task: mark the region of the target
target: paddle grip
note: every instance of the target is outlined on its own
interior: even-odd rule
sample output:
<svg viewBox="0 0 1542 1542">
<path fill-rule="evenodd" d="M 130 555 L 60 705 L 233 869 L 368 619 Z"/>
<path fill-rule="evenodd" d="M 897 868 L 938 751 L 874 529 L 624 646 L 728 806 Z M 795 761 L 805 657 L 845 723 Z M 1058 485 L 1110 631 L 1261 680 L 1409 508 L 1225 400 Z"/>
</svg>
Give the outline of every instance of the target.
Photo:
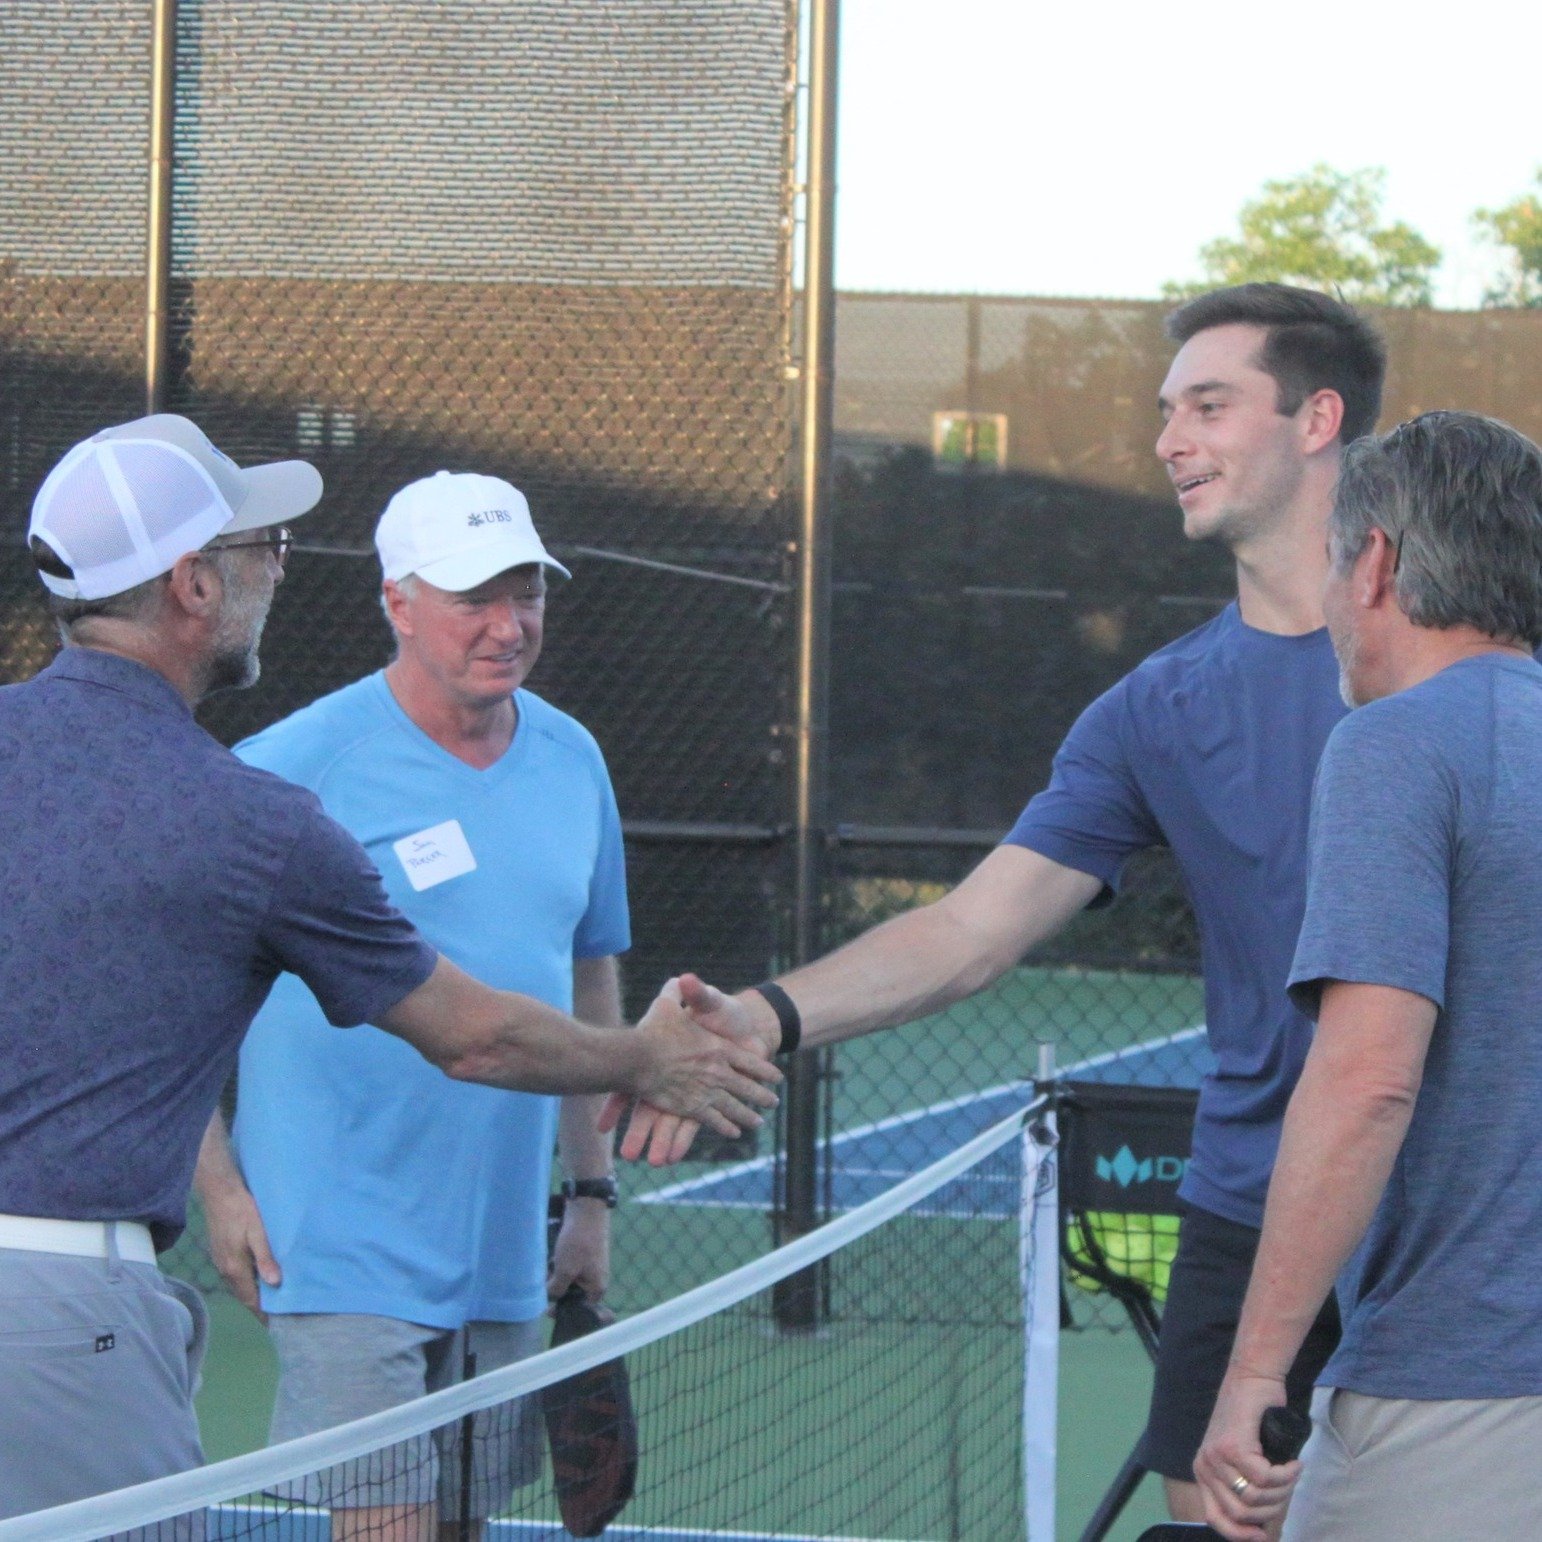
<svg viewBox="0 0 1542 1542">
<path fill-rule="evenodd" d="M 1310 1433 L 1311 1425 L 1309 1417 L 1298 1410 L 1287 1406 L 1273 1406 L 1264 1411 L 1260 1424 L 1260 1440 L 1264 1456 L 1271 1465 L 1284 1465 L 1297 1459 Z"/>
</svg>

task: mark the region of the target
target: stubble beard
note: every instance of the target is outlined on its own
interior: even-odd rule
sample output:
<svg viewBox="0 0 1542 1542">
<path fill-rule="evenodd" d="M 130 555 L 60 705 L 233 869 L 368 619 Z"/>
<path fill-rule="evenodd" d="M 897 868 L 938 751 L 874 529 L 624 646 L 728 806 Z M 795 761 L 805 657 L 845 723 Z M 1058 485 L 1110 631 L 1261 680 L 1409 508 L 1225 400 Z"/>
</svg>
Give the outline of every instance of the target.
<svg viewBox="0 0 1542 1542">
<path fill-rule="evenodd" d="M 1363 703 L 1355 691 L 1352 680 L 1360 662 L 1353 636 L 1346 632 L 1343 637 L 1331 636 L 1339 669 L 1339 693 L 1344 706 L 1352 711 Z"/>
<path fill-rule="evenodd" d="M 256 684 L 261 672 L 259 648 L 271 601 L 271 594 L 264 595 L 261 589 L 254 585 L 242 591 L 237 589 L 228 603 L 212 646 L 205 694 L 248 688 Z"/>
</svg>

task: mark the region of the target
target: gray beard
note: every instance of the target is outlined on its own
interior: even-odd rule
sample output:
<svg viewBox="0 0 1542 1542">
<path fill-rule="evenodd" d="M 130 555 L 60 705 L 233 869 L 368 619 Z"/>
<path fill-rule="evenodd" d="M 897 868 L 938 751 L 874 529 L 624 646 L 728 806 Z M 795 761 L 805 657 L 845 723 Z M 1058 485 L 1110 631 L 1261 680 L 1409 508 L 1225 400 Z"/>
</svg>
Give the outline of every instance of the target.
<svg viewBox="0 0 1542 1542">
<path fill-rule="evenodd" d="M 210 695 L 225 691 L 249 688 L 257 683 L 260 677 L 261 666 L 256 644 L 244 650 L 233 649 L 216 653 L 210 662 L 208 681 L 204 695 Z"/>
<path fill-rule="evenodd" d="M 222 619 L 209 662 L 205 695 L 223 691 L 249 688 L 260 679 L 259 647 L 268 612 L 268 604 L 259 604 L 253 590 L 233 597 Z"/>
</svg>

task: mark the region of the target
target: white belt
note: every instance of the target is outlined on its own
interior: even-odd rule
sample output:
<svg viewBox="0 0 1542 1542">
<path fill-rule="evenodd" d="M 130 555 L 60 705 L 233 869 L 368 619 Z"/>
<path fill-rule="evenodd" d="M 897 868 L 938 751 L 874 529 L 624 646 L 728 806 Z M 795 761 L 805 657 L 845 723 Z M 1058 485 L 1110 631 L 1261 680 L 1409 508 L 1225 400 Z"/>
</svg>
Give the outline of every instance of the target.
<svg viewBox="0 0 1542 1542">
<path fill-rule="evenodd" d="M 148 1228 L 143 1224 L 129 1221 L 107 1222 L 30 1217 L 0 1214 L 0 1248 L 106 1259 L 109 1255 L 108 1227 L 116 1227 L 117 1254 L 125 1261 L 156 1264 L 156 1255 Z"/>
</svg>

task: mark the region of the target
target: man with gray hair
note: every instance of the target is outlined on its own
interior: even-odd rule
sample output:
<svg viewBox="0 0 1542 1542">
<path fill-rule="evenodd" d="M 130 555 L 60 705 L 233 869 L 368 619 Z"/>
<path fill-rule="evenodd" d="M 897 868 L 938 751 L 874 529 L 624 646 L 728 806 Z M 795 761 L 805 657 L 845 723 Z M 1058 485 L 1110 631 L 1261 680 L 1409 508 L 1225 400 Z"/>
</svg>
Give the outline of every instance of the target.
<svg viewBox="0 0 1542 1542">
<path fill-rule="evenodd" d="M 1531 655 L 1542 639 L 1542 450 L 1506 425 L 1466 413 L 1430 413 L 1347 451 L 1331 520 L 1325 609 L 1351 714 L 1329 738 L 1313 799 L 1307 910 L 1291 973 L 1292 996 L 1317 1018 L 1317 1034 L 1287 1114 L 1253 1275 L 1226 1379 L 1196 1467 L 1211 1524 L 1231 1539 L 1263 1539 L 1300 1475 L 1284 1537 L 1387 1542 L 1542 1535 L 1542 1489 L 1535 1462 L 1542 1435 L 1542 1030 L 1542 671 Z M 1302 1335 L 1336 1278 L 1345 1320 L 1343 1342 L 1320 1376 L 1304 1463 L 1271 1468 L 1259 1454 L 1259 1416 L 1284 1398 L 1282 1378 Z"/>
<path fill-rule="evenodd" d="M 256 1019 L 241 1053 L 233 1155 L 216 1115 L 197 1174 L 215 1260 L 237 1297 L 266 1319 L 281 1370 L 270 1435 L 275 1443 L 374 1413 L 461 1379 L 470 1358 L 483 1373 L 540 1350 L 546 1304 L 576 1285 L 595 1303 L 608 1287 L 610 1208 L 617 1202 L 609 1137 L 597 1131 L 598 1099 L 498 1092 L 453 1083 L 383 1032 L 329 1033 L 320 1003 L 298 978 L 283 978 Z M 542 651 L 548 586 L 571 577 L 545 548 L 520 490 L 491 475 L 445 471 L 410 482 L 391 499 L 376 528 L 384 607 L 397 647 L 387 667 L 331 693 L 236 747 L 238 757 L 308 788 L 376 861 L 390 898 L 448 958 L 479 977 L 610 1028 L 622 1023 L 618 957 L 630 944 L 620 821 L 603 756 L 590 733 L 526 685 Z M 461 1495 L 458 1428 L 317 1476 L 294 1495 L 333 1510 L 334 1534 L 417 1540 L 444 1522 L 494 1513 L 541 1471 L 540 1408 L 532 1397 L 476 1415 L 469 1495 Z M 546 1225 L 554 1138 L 564 1167 L 564 1216 L 547 1278 Z"/>
<path fill-rule="evenodd" d="M 316 505 L 322 479 L 301 461 L 240 469 L 185 418 L 162 414 L 104 431 L 65 454 L 36 495 L 28 538 L 68 646 L 36 679 L 0 690 L 0 797 L 14 832 L 0 858 L 0 1164 L 0 1519 L 183 1470 L 202 1460 L 192 1401 L 205 1320 L 197 1295 L 161 1277 L 154 1259 L 181 1232 L 196 1152 L 249 1022 L 282 972 L 304 979 L 332 1025 L 377 1024 L 455 1078 L 532 1091 L 595 1093 L 617 1087 L 735 1126 L 756 1124 L 775 1070 L 694 1025 L 666 995 L 631 1034 L 586 1025 L 530 995 L 488 988 L 440 956 L 389 902 L 367 855 L 308 792 L 237 760 L 195 724 L 192 709 L 205 694 L 255 680 L 259 637 L 291 540 L 286 526 Z"/>
</svg>

